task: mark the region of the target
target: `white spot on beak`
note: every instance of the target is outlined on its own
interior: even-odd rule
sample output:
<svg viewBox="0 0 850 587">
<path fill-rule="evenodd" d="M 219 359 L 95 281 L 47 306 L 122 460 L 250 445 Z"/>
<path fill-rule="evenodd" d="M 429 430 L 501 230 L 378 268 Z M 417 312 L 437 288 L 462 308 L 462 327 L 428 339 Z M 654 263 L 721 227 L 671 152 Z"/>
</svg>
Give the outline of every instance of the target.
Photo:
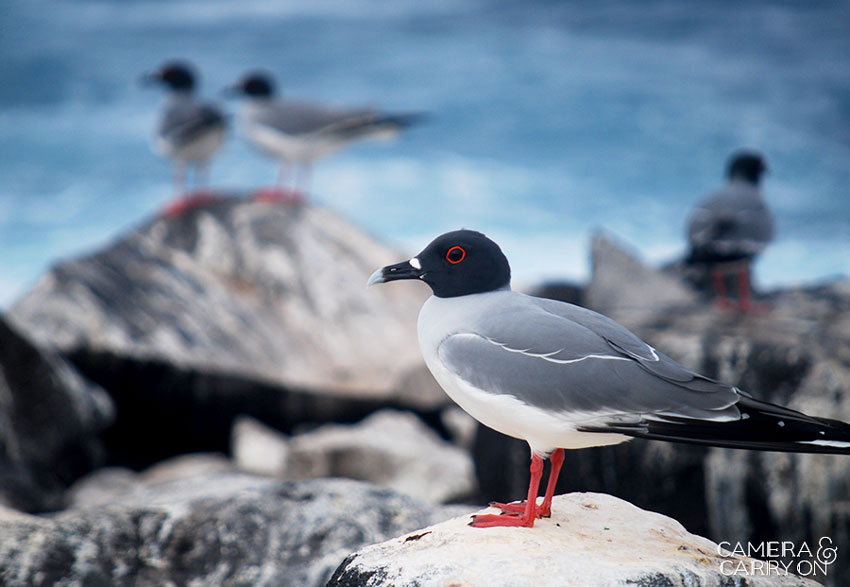
<svg viewBox="0 0 850 587">
<path fill-rule="evenodd" d="M 419 270 L 422 268 L 421 263 L 417 257 L 413 257 L 408 261 L 409 263 L 414 269 Z"/>
</svg>

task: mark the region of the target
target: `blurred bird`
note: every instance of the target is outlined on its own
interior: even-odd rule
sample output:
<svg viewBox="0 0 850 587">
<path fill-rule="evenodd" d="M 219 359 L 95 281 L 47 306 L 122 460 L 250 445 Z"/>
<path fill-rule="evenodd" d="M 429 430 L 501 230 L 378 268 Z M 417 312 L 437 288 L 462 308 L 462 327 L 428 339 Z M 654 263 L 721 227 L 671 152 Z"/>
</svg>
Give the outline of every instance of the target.
<svg viewBox="0 0 850 587">
<path fill-rule="evenodd" d="M 470 525 L 477 527 L 506 526 L 532 526 L 537 518 L 549 516 L 557 478 L 564 460 L 564 450 L 618 444 L 634 437 L 740 449 L 829 454 L 850 454 L 850 425 L 841 421 L 813 416 L 756 399 L 737 387 L 707 378 L 672 360 L 611 319 L 580 306 L 525 295 L 510 289 L 510 265 L 498 245 L 479 232 L 460 230 L 439 236 L 413 258 L 375 271 L 367 285 L 402 280 L 420 280 L 431 288 L 433 295 L 425 301 L 418 318 L 418 339 L 427 367 L 447 394 L 476 420 L 500 433 L 527 441 L 531 451 L 531 478 L 525 503 L 490 504 L 502 513 L 475 516 Z M 545 458 L 550 458 L 552 466 L 542 504 L 536 504 Z"/>
<path fill-rule="evenodd" d="M 311 103 L 277 99 L 274 84 L 270 76 L 264 73 L 255 72 L 246 75 L 237 83 L 225 89 L 227 93 L 244 95 L 248 100 L 240 116 L 241 133 L 256 147 L 281 161 L 275 189 L 263 191 L 259 197 L 271 200 L 298 201 L 307 193 L 312 161 L 328 155 L 354 141 L 366 139 L 385 139 L 395 137 L 399 131 L 420 121 L 424 115 L 419 113 L 387 114 L 366 108 L 344 109 L 332 109 Z M 286 189 L 290 165 L 294 167 L 295 175 L 292 189 Z"/>
<path fill-rule="evenodd" d="M 211 197 L 209 193 L 198 189 L 208 182 L 208 163 L 223 144 L 227 125 L 226 117 L 216 105 L 198 100 L 195 96 L 195 75 L 191 64 L 179 61 L 171 61 L 163 64 L 158 70 L 145 74 L 142 78 L 143 83 L 165 85 L 169 92 L 161 110 L 154 148 L 158 153 L 174 161 L 173 181 L 175 196 L 179 197 L 185 192 L 187 167 L 194 166 L 194 176 L 195 192 L 189 197 L 171 204 L 168 213 L 179 213 L 186 207 Z"/>
<path fill-rule="evenodd" d="M 730 307 L 726 289 L 726 274 L 737 274 L 738 301 L 741 311 L 747 311 L 751 308 L 750 295 L 750 266 L 754 257 L 760 253 L 773 238 L 774 222 L 760 189 L 761 177 L 768 168 L 761 154 L 755 151 L 741 150 L 731 156 L 727 167 L 728 183 L 723 189 L 708 196 L 696 206 L 690 217 L 688 228 L 690 251 L 685 262 L 691 265 L 706 267 L 710 271 L 719 304 L 723 307 Z"/>
</svg>

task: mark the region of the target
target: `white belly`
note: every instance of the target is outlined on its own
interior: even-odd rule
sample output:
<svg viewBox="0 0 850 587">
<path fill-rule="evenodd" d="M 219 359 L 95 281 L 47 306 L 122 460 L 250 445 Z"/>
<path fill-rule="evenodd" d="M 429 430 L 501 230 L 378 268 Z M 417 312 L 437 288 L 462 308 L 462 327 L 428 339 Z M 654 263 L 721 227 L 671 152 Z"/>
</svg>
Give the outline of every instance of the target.
<svg viewBox="0 0 850 587">
<path fill-rule="evenodd" d="M 204 164 L 209 161 L 214 154 L 220 149 L 224 141 L 224 136 L 225 132 L 223 128 L 219 128 L 204 133 L 196 139 L 186 144 L 179 147 L 168 141 L 158 139 L 156 149 L 159 153 L 185 164 Z"/>
<path fill-rule="evenodd" d="M 334 135 L 317 133 L 298 135 L 290 135 L 267 126 L 248 122 L 244 127 L 245 137 L 256 146 L 267 153 L 277 158 L 290 162 L 309 162 L 332 153 L 345 145 L 348 141 Z"/>
</svg>

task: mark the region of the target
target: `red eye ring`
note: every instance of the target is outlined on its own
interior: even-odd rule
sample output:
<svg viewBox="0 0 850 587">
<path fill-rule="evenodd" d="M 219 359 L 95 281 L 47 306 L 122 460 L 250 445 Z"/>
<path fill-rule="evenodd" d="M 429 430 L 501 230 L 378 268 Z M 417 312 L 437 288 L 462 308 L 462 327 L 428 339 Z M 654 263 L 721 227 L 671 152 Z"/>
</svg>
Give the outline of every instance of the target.
<svg viewBox="0 0 850 587">
<path fill-rule="evenodd" d="M 462 247 L 458 246 L 452 246 L 447 252 L 445 257 L 448 262 L 455 265 L 460 263 L 464 260 L 466 255 L 466 251 Z M 458 258 L 456 253 L 459 251 L 461 256 Z"/>
</svg>

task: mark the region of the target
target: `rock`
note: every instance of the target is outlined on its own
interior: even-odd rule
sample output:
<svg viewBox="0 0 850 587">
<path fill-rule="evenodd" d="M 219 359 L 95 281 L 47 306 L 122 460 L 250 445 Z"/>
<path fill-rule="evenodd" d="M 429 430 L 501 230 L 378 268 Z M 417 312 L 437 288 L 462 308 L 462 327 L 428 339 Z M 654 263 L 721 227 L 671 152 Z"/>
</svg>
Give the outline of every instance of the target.
<svg viewBox="0 0 850 587">
<path fill-rule="evenodd" d="M 273 472 L 288 479 L 306 479 L 328 477 L 341 477 L 367 481 L 419 499 L 435 502 L 446 502 L 468 497 L 476 491 L 471 458 L 467 452 L 442 440 L 412 413 L 385 410 L 375 413 L 356 425 L 325 425 L 313 431 L 295 436 L 288 440 L 275 436 L 274 432 L 254 421 L 241 420 L 235 431 L 233 452 L 239 466 L 257 471 Z M 282 458 L 285 462 L 264 462 L 264 458 Z"/>
<path fill-rule="evenodd" d="M 743 574 L 731 577 L 739 569 L 762 568 L 759 561 L 729 554 L 707 539 L 689 533 L 677 522 L 662 515 L 642 510 L 606 494 L 574 494 L 554 497 L 552 518 L 538 520 L 532 529 L 504 528 L 479 529 L 468 526 L 469 516 L 463 516 L 365 548 L 348 557 L 335 572 L 327 586 L 334 587 L 417 585 L 475 586 L 510 585 L 514 587 L 569 584 L 574 586 L 687 585 L 814 586 L 816 582 L 790 576 Z"/>
<path fill-rule="evenodd" d="M 687 527 L 716 541 L 753 542 L 784 540 L 815 545 L 822 536 L 831 537 L 840 552 L 850 551 L 850 514 L 845 506 L 850 500 L 850 457 L 737 451 L 637 440 L 616 446 L 569 451 L 557 491 L 606 491 L 642 507 L 673 516 Z M 735 384 L 760 399 L 790 406 L 810 414 L 850 421 L 850 282 L 841 281 L 764 293 L 759 310 L 746 315 L 721 311 L 711 303 L 672 301 L 667 305 L 636 309 L 623 302 L 614 303 L 606 313 L 658 349 L 699 373 Z M 524 496 L 528 484 L 528 445 L 480 428 L 474 450 L 482 501 L 515 499 Z M 850 576 L 850 558 L 839 556 L 827 579 Z M 596 257 L 595 269 L 615 275 L 617 265 L 605 268 L 604 258 L 619 259 L 621 254 Z"/>
<path fill-rule="evenodd" d="M 133 495 L 139 496 L 148 493 L 149 486 L 168 482 L 220 475 L 237 472 L 235 464 L 224 455 L 212 453 L 199 453 L 179 456 L 160 462 L 140 473 L 127 468 L 117 467 L 108 467 L 99 469 L 77 481 L 68 491 L 67 503 L 70 508 L 96 507 L 119 501 L 126 501 Z"/>
<path fill-rule="evenodd" d="M 698 295 L 681 280 L 668 274 L 648 268 L 632 253 L 627 250 L 611 236 L 598 232 L 593 238 L 591 243 L 592 265 L 592 278 L 587 288 L 583 301 L 584 305 L 607 315 L 621 311 L 655 312 L 662 308 L 690 305 L 696 302 Z"/>
<path fill-rule="evenodd" d="M 107 439 L 113 451 L 111 462 L 140 468 L 169 456 L 186 452 L 225 450 L 234 414 L 249 413 L 286 432 L 302 422 L 357 421 L 384 404 L 424 412 L 437 411 L 448 401 L 427 372 L 416 342 L 415 321 L 428 289 L 418 284 L 366 289 L 366 279 L 377 268 L 401 257 L 328 211 L 309 205 L 269 204 L 222 196 L 205 207 L 193 209 L 177 217 L 158 217 L 145 222 L 96 253 L 57 264 L 9 313 L 15 324 L 39 342 L 62 350 L 83 373 L 107 389 L 116 400 L 120 420 Z M 157 421 L 157 439 L 141 444 L 152 421 Z"/>
<path fill-rule="evenodd" d="M 234 424 L 232 435 L 231 451 L 236 467 L 243 471 L 260 475 L 276 476 L 283 478 L 286 474 L 290 451 L 288 437 L 252 417 L 243 415 L 237 418 Z"/>
<path fill-rule="evenodd" d="M 86 507 L 46 516 L 31 516 L 0 509 L 0 576 L 5 586 L 78 585 L 241 585 L 268 586 L 288 585 L 321 586 L 350 551 L 456 515 L 456 508 L 438 508 L 360 482 L 345 480 L 286 482 L 240 474 L 224 474 L 149 485 L 145 490 L 96 507 Z"/>
<path fill-rule="evenodd" d="M 102 462 L 104 451 L 98 435 L 112 421 L 114 407 L 104 391 L 84 379 L 56 352 L 39 348 L 0 317 L 0 503 L 27 511 L 40 511 L 61 506 L 61 494 L 67 485 Z"/>
</svg>

